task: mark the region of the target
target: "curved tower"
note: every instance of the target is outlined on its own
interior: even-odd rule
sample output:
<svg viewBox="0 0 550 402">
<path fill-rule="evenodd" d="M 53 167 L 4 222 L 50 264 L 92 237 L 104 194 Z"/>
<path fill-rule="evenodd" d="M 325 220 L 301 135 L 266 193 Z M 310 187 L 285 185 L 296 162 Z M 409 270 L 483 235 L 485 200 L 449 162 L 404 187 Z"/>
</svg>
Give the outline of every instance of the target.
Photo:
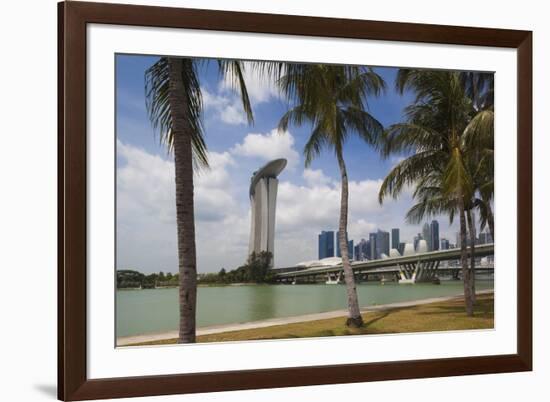
<svg viewBox="0 0 550 402">
<path fill-rule="evenodd" d="M 277 159 L 268 163 L 253 173 L 251 180 L 249 193 L 251 204 L 251 224 L 249 250 L 249 256 L 253 252 L 270 251 L 273 256 L 274 250 L 274 234 L 275 222 L 276 200 L 278 184 L 277 177 L 286 166 L 288 160 L 284 159 Z M 270 262 L 273 264 L 274 257 Z"/>
</svg>

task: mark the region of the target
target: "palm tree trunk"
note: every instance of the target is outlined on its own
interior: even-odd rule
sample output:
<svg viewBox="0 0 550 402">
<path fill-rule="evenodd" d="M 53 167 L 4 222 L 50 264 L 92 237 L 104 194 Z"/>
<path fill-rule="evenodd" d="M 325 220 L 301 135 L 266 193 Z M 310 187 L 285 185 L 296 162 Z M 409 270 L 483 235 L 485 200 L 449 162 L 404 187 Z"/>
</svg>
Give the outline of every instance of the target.
<svg viewBox="0 0 550 402">
<path fill-rule="evenodd" d="M 470 280 L 469 282 L 470 271 L 468 268 L 467 241 L 466 226 L 465 210 L 464 205 L 464 201 L 462 197 L 459 197 L 460 228 L 461 248 L 461 263 L 463 279 L 464 289 L 465 306 L 466 312 L 468 316 L 473 316 L 473 301 L 471 295 Z"/>
<path fill-rule="evenodd" d="M 346 326 L 357 327 L 362 327 L 363 321 L 360 311 L 358 300 L 354 275 L 350 265 L 347 238 L 348 202 L 348 182 L 347 171 L 343 157 L 341 152 L 337 151 L 337 155 L 341 176 L 341 202 L 340 211 L 339 232 L 338 241 L 340 246 L 344 276 L 346 286 L 348 306 L 348 318 L 346 322 Z"/>
<path fill-rule="evenodd" d="M 191 131 L 186 113 L 186 104 L 187 100 L 182 79 L 183 59 L 177 58 L 169 58 L 169 99 L 172 123 L 173 144 L 175 165 L 176 213 L 179 272 L 179 343 L 193 343 L 196 339 L 196 295 L 197 291 L 196 280 L 196 258 L 194 214 L 193 162 L 192 158 Z"/>
<path fill-rule="evenodd" d="M 471 245 L 470 246 L 470 270 L 469 283 L 472 300 L 472 304 L 476 302 L 475 284 L 475 250 L 476 230 L 471 211 L 469 208 L 467 211 L 467 221 L 469 233 L 470 241 Z"/>
</svg>

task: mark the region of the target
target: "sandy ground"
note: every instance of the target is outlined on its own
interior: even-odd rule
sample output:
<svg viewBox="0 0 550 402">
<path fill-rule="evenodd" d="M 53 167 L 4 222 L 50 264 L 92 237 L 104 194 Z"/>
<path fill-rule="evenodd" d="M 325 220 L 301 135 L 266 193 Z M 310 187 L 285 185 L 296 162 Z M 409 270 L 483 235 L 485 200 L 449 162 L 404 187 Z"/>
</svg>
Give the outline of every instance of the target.
<svg viewBox="0 0 550 402">
<path fill-rule="evenodd" d="M 218 325 L 203 327 L 197 329 L 197 336 L 226 332 L 260 328 L 278 325 L 282 325 L 303 322 L 334 318 L 346 316 L 348 310 L 338 310 L 334 311 L 295 316 L 276 318 L 258 321 Z M 117 337 L 117 346 L 125 346 L 138 343 L 157 341 L 168 339 L 173 339 L 178 337 L 178 330 L 159 333 L 151 333 L 133 336 Z M 403 302 L 392 303 L 383 305 L 371 306 L 361 309 L 362 313 L 366 313 L 370 311 L 376 311 L 395 308 L 414 306 L 446 301 L 464 297 L 461 295 L 455 295 L 442 297 Z M 478 294 L 486 294 L 493 293 L 493 289 L 475 292 Z"/>
</svg>

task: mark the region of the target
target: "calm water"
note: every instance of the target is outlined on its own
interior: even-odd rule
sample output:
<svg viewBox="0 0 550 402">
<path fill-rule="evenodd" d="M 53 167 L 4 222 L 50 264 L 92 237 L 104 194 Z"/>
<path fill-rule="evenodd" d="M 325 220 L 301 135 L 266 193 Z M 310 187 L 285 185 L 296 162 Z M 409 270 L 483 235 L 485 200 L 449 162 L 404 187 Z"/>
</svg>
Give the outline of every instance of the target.
<svg viewBox="0 0 550 402">
<path fill-rule="evenodd" d="M 345 285 L 267 285 L 198 287 L 197 323 L 198 327 L 221 324 L 239 323 L 280 317 L 284 317 L 337 310 L 346 308 Z M 125 336 L 173 330 L 178 329 L 178 289 L 166 289 L 126 290 L 117 291 L 116 307 L 117 311 L 117 336 Z M 402 285 L 391 283 L 381 284 L 377 282 L 357 284 L 358 295 L 361 306 L 367 306 L 461 294 L 463 290 L 462 281 L 442 281 L 441 285 L 426 284 Z M 478 290 L 493 288 L 493 280 L 476 280 L 476 286 Z"/>
</svg>

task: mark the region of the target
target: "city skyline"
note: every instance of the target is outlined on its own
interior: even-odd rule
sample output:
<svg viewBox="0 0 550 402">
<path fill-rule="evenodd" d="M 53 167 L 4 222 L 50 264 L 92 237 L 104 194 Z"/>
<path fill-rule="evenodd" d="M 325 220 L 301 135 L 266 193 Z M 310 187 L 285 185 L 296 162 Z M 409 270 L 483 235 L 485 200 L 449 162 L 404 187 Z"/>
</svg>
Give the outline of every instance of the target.
<svg viewBox="0 0 550 402">
<path fill-rule="evenodd" d="M 445 237 L 439 237 L 439 220 L 433 219 L 430 223 L 426 222 L 421 226 L 423 233 L 419 233 L 413 237 L 412 241 L 408 242 L 402 242 L 400 238 L 400 228 L 391 228 L 391 247 L 389 247 L 389 238 L 390 232 L 377 228 L 376 232 L 372 232 L 368 234 L 368 240 L 364 237 L 360 235 L 360 240 L 353 246 L 355 239 L 348 240 L 348 246 L 350 249 L 350 258 L 357 261 L 366 260 L 377 259 L 381 258 L 382 253 L 389 257 L 391 249 L 397 250 L 399 254 L 403 255 L 406 244 L 412 244 L 415 251 L 418 250 L 418 244 L 419 240 L 426 240 L 427 251 L 447 250 L 447 249 L 460 247 L 460 242 L 452 243 Z M 334 231 L 324 230 L 319 235 L 319 247 L 318 251 L 319 260 L 329 257 L 340 256 L 340 255 L 332 253 L 321 252 L 321 237 L 323 237 L 323 244 L 325 252 L 330 243 L 330 239 L 327 235 L 332 234 L 332 250 L 334 250 L 334 244 L 338 245 L 338 237 L 334 237 Z M 493 242 L 491 236 L 487 228 L 476 235 L 476 244 L 485 244 Z M 470 245 L 469 234 L 466 244 Z M 394 247 L 394 238 L 396 243 L 397 247 Z M 457 239 L 460 233 L 456 233 Z"/>
</svg>

